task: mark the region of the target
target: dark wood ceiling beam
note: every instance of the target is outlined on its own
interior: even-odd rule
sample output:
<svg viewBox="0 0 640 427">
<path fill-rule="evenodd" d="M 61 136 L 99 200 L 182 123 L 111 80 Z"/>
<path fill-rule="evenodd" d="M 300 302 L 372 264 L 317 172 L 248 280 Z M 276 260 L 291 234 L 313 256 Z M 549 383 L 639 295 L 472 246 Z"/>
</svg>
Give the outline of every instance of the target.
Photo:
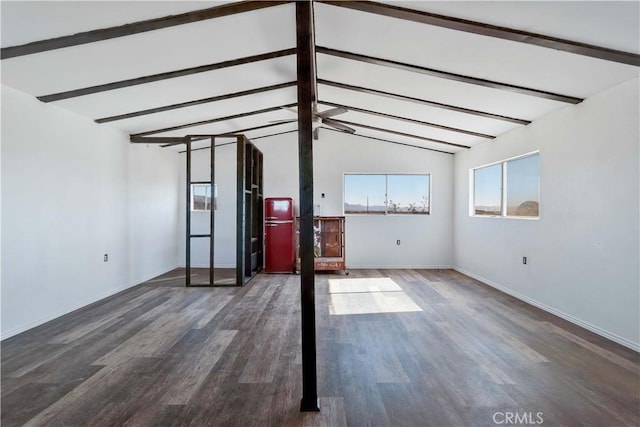
<svg viewBox="0 0 640 427">
<path fill-rule="evenodd" d="M 543 47 L 589 57 L 636 66 L 640 66 L 640 55 L 636 54 L 564 39 L 489 24 L 442 15 L 405 8 L 393 5 L 369 1 L 341 1 L 321 0 L 318 2 L 360 11 L 446 28 L 491 37 Z"/>
<path fill-rule="evenodd" d="M 219 136 L 223 137 L 227 136 L 243 134 L 243 133 L 255 130 L 263 129 L 282 125 L 289 123 L 270 123 L 268 124 L 250 127 L 224 133 L 215 136 Z"/>
<path fill-rule="evenodd" d="M 250 131 L 273 127 L 282 125 L 288 123 L 270 123 L 268 124 L 245 128 L 223 133 L 212 135 L 207 134 L 207 135 L 190 134 L 185 136 L 193 138 L 207 138 L 211 136 L 220 137 L 228 137 L 240 135 Z M 145 138 L 153 139 L 156 138 L 164 138 L 162 137 L 144 137 L 130 136 L 130 142 L 139 142 L 144 143 Z M 161 145 L 162 148 L 170 146 L 177 145 L 184 141 L 172 141 L 168 140 L 164 145 Z M 184 137 L 166 137 L 169 139 L 180 139 Z"/>
<path fill-rule="evenodd" d="M 130 142 L 138 144 L 169 144 L 174 145 L 184 143 L 184 137 L 146 137 L 136 136 L 130 135 Z"/>
<path fill-rule="evenodd" d="M 194 11 L 131 23 L 124 25 L 89 31 L 50 39 L 37 41 L 21 45 L 2 48 L 0 52 L 1 59 L 5 59 L 58 49 L 122 37 L 165 28 L 252 11 L 288 3 L 292 1 L 243 1 Z"/>
<path fill-rule="evenodd" d="M 319 84 L 365 93 L 391 98 L 404 101 L 408 101 L 442 109 L 498 120 L 509 122 L 522 125 L 527 125 L 532 123 L 528 120 L 505 116 L 451 105 L 393 93 L 342 83 L 322 79 L 318 79 Z"/>
<path fill-rule="evenodd" d="M 451 155 L 455 154 L 450 152 L 426 147 L 418 146 L 410 144 L 393 141 L 381 138 L 374 137 L 362 135 L 356 133 L 354 134 L 348 134 L 356 137 L 363 138 L 392 144 L 397 145 L 405 146 L 418 149 L 437 152 Z M 322 129 L 338 133 L 346 133 L 341 131 L 327 127 L 321 126 Z"/>
<path fill-rule="evenodd" d="M 299 130 L 297 128 L 292 130 L 274 133 L 269 134 L 265 135 L 261 135 L 256 137 L 251 137 L 250 140 L 252 141 L 257 139 L 261 139 L 275 136 L 287 134 L 291 133 L 296 132 Z"/>
<path fill-rule="evenodd" d="M 175 126 L 158 129 L 132 134 L 132 136 L 145 136 L 177 130 L 198 126 L 208 124 L 227 121 L 249 116 L 280 110 L 284 108 L 290 108 L 296 106 L 297 102 L 288 104 L 277 106 L 246 112 L 236 114 L 212 119 L 193 122 Z"/>
<path fill-rule="evenodd" d="M 373 140 L 381 142 L 413 148 L 423 150 L 436 152 L 451 155 L 455 154 L 454 153 L 437 149 L 413 145 L 411 144 L 388 140 L 386 139 L 368 136 L 356 134 L 350 134 L 355 137 Z M 269 134 L 251 138 L 251 140 L 261 139 L 275 136 L 297 132 L 299 130 L 295 129 L 293 130 Z M 236 140 L 231 142 L 223 143 L 214 145 L 216 148 L 228 145 L 236 144 Z M 339 133 L 345 133 L 335 129 L 323 126 L 320 127 L 324 130 Z M 193 149 L 191 151 L 205 150 L 210 149 L 210 146 Z M 185 153 L 186 149 L 178 152 L 179 153 Z"/>
<path fill-rule="evenodd" d="M 107 91 L 129 87 L 163 80 L 175 78 L 237 66 L 276 58 L 295 54 L 295 49 L 291 48 L 252 56 L 225 61 L 217 63 L 167 72 L 104 84 L 98 85 L 47 95 L 36 97 L 43 102 L 51 102 Z"/>
<path fill-rule="evenodd" d="M 237 144 L 237 140 L 233 141 L 224 143 L 215 144 L 215 148 L 221 147 L 224 146 Z M 192 152 L 202 150 L 207 150 L 211 148 L 211 146 L 207 146 L 198 148 L 193 149 L 193 147 L 190 151 Z M 185 153 L 186 153 L 186 150 L 182 150 L 177 152 L 180 154 Z"/>
<path fill-rule="evenodd" d="M 335 49 L 317 46 L 315 50 L 319 53 L 386 67 L 413 72 L 434 77 L 506 91 L 530 96 L 573 104 L 579 104 L 584 99 L 555 93 L 519 86 L 483 79 L 432 69 L 391 60 L 364 55 Z"/>
<path fill-rule="evenodd" d="M 466 145 L 458 144 L 443 140 L 425 137 L 421 136 L 383 128 L 368 125 L 344 120 L 339 120 L 334 118 L 332 120 L 345 125 L 354 127 L 358 127 L 371 130 L 402 136 L 426 141 L 431 142 L 452 146 L 459 148 L 463 148 L 468 149 L 472 147 Z"/>
<path fill-rule="evenodd" d="M 348 110 L 377 116 L 406 122 L 439 129 L 447 131 L 455 132 L 472 136 L 489 139 L 495 139 L 496 136 L 481 133 L 447 126 L 400 116 L 393 115 L 376 111 L 355 107 L 344 104 L 341 104 L 319 100 L 319 104 L 325 105 L 337 108 L 344 108 Z"/>
<path fill-rule="evenodd" d="M 96 119 L 95 122 L 99 123 L 103 123 L 127 119 L 140 116 L 158 113 L 175 109 L 183 108 L 230 99 L 238 97 L 251 95 L 280 89 L 295 86 L 297 82 L 293 81 L 248 90 L 231 93 L 207 98 L 179 103 L 128 113 L 107 117 Z"/>
<path fill-rule="evenodd" d="M 233 141 L 229 142 L 217 144 L 216 143 L 214 147 L 216 148 L 224 146 L 237 144 L 237 141 Z M 191 152 L 196 151 L 203 150 L 207 150 L 211 148 L 211 146 L 206 146 L 204 147 L 192 149 L 190 150 Z M 182 150 L 177 152 L 180 154 L 185 153 L 188 151 L 184 150 Z"/>
<path fill-rule="evenodd" d="M 269 134 L 250 138 L 250 142 L 251 141 L 258 139 L 266 138 L 290 133 L 297 132 L 297 128 L 293 130 L 287 131 Z M 237 142 L 238 141 L 234 141 L 230 142 L 224 143 L 214 145 L 216 148 L 228 145 L 236 144 Z M 190 150 L 193 152 L 194 151 L 210 149 L 210 145 L 205 147 L 198 148 Z M 186 150 L 182 150 L 184 151 L 180 151 L 177 153 L 186 153 Z"/>
</svg>

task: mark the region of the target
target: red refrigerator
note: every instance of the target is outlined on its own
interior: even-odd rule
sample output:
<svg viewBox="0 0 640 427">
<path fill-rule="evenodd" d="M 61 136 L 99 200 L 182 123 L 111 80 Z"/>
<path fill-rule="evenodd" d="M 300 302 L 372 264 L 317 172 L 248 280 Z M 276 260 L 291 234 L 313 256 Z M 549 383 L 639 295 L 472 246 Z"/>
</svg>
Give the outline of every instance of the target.
<svg viewBox="0 0 640 427">
<path fill-rule="evenodd" d="M 293 200 L 290 198 L 266 198 L 264 210 L 265 226 L 265 272 L 272 273 L 290 273 L 293 271 L 294 254 L 294 235 L 293 222 L 294 218 L 293 205 Z"/>
</svg>

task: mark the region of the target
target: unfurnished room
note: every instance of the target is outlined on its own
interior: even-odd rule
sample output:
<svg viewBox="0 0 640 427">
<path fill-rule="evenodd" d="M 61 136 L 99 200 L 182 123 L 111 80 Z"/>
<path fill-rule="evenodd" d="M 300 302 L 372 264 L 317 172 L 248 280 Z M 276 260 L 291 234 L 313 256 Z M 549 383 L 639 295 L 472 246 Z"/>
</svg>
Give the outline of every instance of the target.
<svg viewBox="0 0 640 427">
<path fill-rule="evenodd" d="M 637 427 L 640 419 L 640 1 L 18 1 L 0 1 L 1 133 L 0 146 L 1 426 L 333 426 L 446 427 L 519 425 Z"/>
</svg>

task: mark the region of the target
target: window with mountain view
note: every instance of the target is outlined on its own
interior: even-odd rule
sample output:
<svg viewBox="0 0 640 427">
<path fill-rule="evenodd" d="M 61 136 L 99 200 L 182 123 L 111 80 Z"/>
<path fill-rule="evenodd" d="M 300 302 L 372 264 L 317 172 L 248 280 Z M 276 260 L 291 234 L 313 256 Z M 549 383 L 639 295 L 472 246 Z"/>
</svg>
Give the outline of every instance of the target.
<svg viewBox="0 0 640 427">
<path fill-rule="evenodd" d="M 524 217 L 535 218 L 539 217 L 539 152 L 529 155 L 518 157 L 483 167 L 472 169 L 473 186 L 472 215 L 477 216 L 491 216 Z"/>
<path fill-rule="evenodd" d="M 430 214 L 430 174 L 344 174 L 344 214 Z"/>
<path fill-rule="evenodd" d="M 505 166 L 506 182 L 506 216 L 532 217 L 539 217 L 539 154 L 534 155 L 528 156 L 507 161 Z"/>
</svg>

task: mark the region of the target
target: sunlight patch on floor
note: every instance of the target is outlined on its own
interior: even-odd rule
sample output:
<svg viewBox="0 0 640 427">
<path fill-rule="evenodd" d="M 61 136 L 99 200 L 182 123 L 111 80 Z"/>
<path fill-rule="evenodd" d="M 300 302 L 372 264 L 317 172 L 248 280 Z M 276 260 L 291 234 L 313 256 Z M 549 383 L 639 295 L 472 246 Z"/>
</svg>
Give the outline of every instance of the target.
<svg viewBox="0 0 640 427">
<path fill-rule="evenodd" d="M 333 279 L 329 280 L 329 293 L 332 294 L 342 293 L 371 292 L 402 291 L 402 288 L 390 278 L 355 278 L 351 279 Z"/>
<path fill-rule="evenodd" d="M 415 312 L 422 310 L 402 289 L 396 282 L 389 278 L 358 278 L 356 279 L 329 279 L 329 286 L 330 301 L 329 308 L 331 315 L 367 314 L 380 313 Z"/>
</svg>

